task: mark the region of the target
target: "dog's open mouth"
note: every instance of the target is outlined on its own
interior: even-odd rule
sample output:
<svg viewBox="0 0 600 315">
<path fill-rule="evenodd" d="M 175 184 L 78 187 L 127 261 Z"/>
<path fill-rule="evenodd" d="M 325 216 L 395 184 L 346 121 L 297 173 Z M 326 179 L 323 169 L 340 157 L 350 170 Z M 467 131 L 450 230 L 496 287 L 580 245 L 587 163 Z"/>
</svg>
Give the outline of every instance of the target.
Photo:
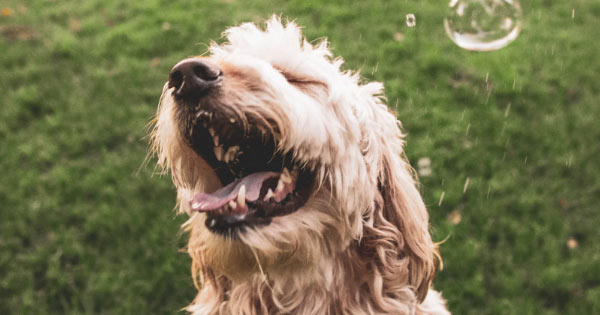
<svg viewBox="0 0 600 315">
<path fill-rule="evenodd" d="M 239 120 L 218 112 L 200 110 L 188 124 L 188 128 L 185 134 L 190 146 L 212 167 L 224 186 L 213 193 L 198 193 L 190 202 L 191 210 L 207 213 L 207 218 L 205 223 L 208 229 L 216 233 L 234 236 L 234 232 L 242 231 L 249 226 L 270 223 L 273 217 L 289 214 L 295 211 L 305 203 L 310 193 L 311 179 L 310 172 L 294 161 L 291 153 L 283 154 L 277 149 L 277 145 L 272 133 L 264 128 L 254 127 L 250 120 L 245 125 Z"/>
</svg>

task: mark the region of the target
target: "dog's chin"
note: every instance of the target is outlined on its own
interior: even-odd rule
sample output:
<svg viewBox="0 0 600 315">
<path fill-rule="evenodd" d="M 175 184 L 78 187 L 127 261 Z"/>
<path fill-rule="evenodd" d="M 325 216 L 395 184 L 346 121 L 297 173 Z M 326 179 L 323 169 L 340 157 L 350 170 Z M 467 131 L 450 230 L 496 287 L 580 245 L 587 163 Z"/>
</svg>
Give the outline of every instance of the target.
<svg viewBox="0 0 600 315">
<path fill-rule="evenodd" d="M 212 192 L 197 193 L 188 201 L 192 211 L 206 213 L 204 225 L 210 232 L 226 238 L 237 239 L 249 228 L 263 228 L 271 223 L 274 218 L 288 215 L 300 209 L 310 196 L 313 185 L 313 175 L 304 164 L 294 160 L 294 152 L 282 152 L 277 139 L 276 128 L 265 124 L 265 121 L 253 121 L 252 117 L 239 117 L 222 109 L 218 110 L 206 103 L 202 103 L 191 106 L 179 99 L 178 106 L 183 107 L 180 128 L 188 146 L 211 167 L 221 183 L 222 187 Z"/>
<path fill-rule="evenodd" d="M 321 257 L 317 254 L 321 249 L 320 245 L 312 247 L 305 244 L 298 237 L 306 227 L 295 225 L 295 216 L 301 216 L 304 209 L 300 209 L 295 213 L 274 218 L 270 225 L 248 226 L 244 232 L 238 232 L 239 238 L 235 239 L 228 237 L 224 237 L 219 233 L 214 233 L 208 229 L 200 228 L 192 229 L 190 242 L 203 245 L 198 247 L 189 247 L 190 255 L 202 262 L 202 266 L 211 270 L 216 274 L 223 275 L 233 281 L 246 281 L 254 276 L 266 273 L 273 277 L 290 277 L 289 270 L 294 270 L 298 271 L 313 267 Z M 205 216 L 200 214 L 196 220 L 200 224 Z M 281 230 L 282 225 L 290 228 L 286 230 Z"/>
</svg>

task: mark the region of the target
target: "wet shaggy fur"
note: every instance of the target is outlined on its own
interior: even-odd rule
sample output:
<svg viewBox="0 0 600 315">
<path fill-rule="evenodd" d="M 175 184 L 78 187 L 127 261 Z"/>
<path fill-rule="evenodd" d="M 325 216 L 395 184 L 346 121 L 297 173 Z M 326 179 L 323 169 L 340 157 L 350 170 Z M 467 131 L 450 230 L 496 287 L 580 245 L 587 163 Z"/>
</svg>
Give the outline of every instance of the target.
<svg viewBox="0 0 600 315">
<path fill-rule="evenodd" d="M 427 212 L 416 185 L 413 171 L 404 157 L 403 138 L 399 123 L 384 103 L 382 83 L 361 83 L 357 72 L 341 71 L 343 59 L 332 57 L 326 40 L 311 44 L 302 37 L 299 27 L 292 22 L 284 23 L 275 17 L 267 22 L 264 30 L 249 22 L 225 31 L 226 43 L 219 45 L 213 42 L 205 58 L 222 69 L 223 77 L 220 93 L 210 101 L 244 121 L 249 117 L 259 117 L 263 124 L 247 128 L 263 128 L 275 138 L 280 152 L 293 154 L 295 160 L 315 176 L 309 200 L 294 213 L 273 218 L 270 224 L 250 227 L 233 239 L 212 233 L 205 226 L 206 214 L 192 211 L 188 202 L 198 193 L 215 191 L 222 186 L 213 169 L 184 141 L 172 90 L 165 85 L 152 131 L 152 151 L 158 156 L 158 164 L 171 174 L 177 190 L 179 210 L 190 216 L 183 228 L 189 233 L 188 252 L 192 259 L 192 272 L 198 288 L 197 296 L 186 309 L 193 314 L 448 314 L 442 296 L 431 288 L 437 260 L 436 246 L 430 237 Z"/>
</svg>

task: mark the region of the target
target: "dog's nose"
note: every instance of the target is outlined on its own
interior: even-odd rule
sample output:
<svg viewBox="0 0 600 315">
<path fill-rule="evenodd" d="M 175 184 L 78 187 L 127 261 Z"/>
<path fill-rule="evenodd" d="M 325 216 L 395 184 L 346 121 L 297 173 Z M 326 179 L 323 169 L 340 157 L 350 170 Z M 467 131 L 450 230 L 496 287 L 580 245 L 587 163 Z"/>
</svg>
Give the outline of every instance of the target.
<svg viewBox="0 0 600 315">
<path fill-rule="evenodd" d="M 169 88 L 174 88 L 174 95 L 177 97 L 189 99 L 198 97 L 204 94 L 214 86 L 218 82 L 221 75 L 221 72 L 219 68 L 205 60 L 198 58 L 189 58 L 181 61 L 174 66 L 171 71 L 169 77 Z"/>
</svg>

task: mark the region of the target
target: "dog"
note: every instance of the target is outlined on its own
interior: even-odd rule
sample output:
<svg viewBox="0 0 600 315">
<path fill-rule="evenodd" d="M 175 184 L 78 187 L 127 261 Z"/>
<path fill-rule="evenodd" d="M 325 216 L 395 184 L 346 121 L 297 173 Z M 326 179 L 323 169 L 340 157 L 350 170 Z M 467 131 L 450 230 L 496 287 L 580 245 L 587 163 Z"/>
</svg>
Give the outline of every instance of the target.
<svg viewBox="0 0 600 315">
<path fill-rule="evenodd" d="M 440 259 L 429 232 L 428 214 L 418 190 L 414 173 L 403 152 L 404 137 L 397 119 L 386 107 L 382 83 L 362 83 L 358 73 L 340 70 L 344 59 L 333 57 L 326 39 L 313 43 L 307 41 L 296 24 L 273 16 L 263 29 L 249 22 L 225 31 L 226 43 L 211 43 L 208 55 L 184 59 L 174 66 L 164 87 L 151 133 L 151 150 L 157 157 L 159 167 L 170 174 L 177 190 L 178 210 L 190 216 L 182 228 L 190 234 L 186 250 L 192 258 L 192 276 L 199 292 L 186 310 L 194 314 L 449 314 L 443 297 L 430 286 Z"/>
</svg>

